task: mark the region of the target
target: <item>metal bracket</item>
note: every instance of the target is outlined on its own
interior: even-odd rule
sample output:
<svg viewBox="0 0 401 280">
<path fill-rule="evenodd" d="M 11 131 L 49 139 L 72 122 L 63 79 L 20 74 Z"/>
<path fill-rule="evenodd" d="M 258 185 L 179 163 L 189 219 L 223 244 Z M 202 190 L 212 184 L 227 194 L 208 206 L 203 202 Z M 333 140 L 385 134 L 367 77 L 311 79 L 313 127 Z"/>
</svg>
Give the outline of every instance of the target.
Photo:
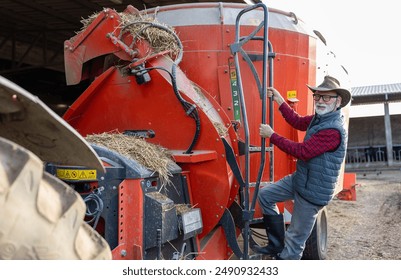
<svg viewBox="0 0 401 280">
<path fill-rule="evenodd" d="M 244 258 L 243 257 L 243 253 L 240 248 L 237 240 L 234 220 L 231 214 L 228 209 L 225 209 L 224 213 L 221 219 L 220 219 L 219 223 L 223 228 L 226 239 L 228 243 L 228 244 L 233 251 L 233 253 L 240 259 Z"/>
<path fill-rule="evenodd" d="M 232 170 L 236 179 L 238 182 L 241 188 L 244 187 L 245 183 L 241 173 L 240 169 L 238 165 L 233 151 L 232 148 L 227 141 L 223 138 L 222 139 L 225 149 L 227 162 Z"/>
</svg>

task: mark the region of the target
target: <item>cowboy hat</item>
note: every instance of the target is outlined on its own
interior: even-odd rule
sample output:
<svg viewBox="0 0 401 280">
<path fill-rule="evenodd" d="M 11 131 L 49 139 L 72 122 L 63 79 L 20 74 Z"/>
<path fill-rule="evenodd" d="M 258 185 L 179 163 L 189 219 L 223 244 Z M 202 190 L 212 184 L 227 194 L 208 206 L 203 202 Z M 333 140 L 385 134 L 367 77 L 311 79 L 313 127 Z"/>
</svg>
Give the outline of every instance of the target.
<svg viewBox="0 0 401 280">
<path fill-rule="evenodd" d="M 325 76 L 323 81 L 319 86 L 315 87 L 314 87 L 307 85 L 308 88 L 314 93 L 317 91 L 323 92 L 330 91 L 336 91 L 339 96 L 341 96 L 342 100 L 340 106 L 340 107 L 344 107 L 350 102 L 351 98 L 351 92 L 346 89 L 340 87 L 340 84 L 338 80 L 333 77 L 329 76 Z"/>
</svg>

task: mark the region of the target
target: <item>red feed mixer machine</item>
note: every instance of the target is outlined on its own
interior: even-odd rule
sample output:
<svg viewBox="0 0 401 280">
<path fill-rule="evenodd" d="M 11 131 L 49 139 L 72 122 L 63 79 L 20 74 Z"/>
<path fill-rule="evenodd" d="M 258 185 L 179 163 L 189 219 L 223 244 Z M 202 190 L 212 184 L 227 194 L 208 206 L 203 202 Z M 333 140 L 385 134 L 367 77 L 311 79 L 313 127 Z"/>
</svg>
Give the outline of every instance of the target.
<svg viewBox="0 0 401 280">
<path fill-rule="evenodd" d="M 313 102 L 305 84 L 315 84 L 317 72 L 316 52 L 317 38 L 292 14 L 268 8 L 261 3 L 254 6 L 225 3 L 200 3 L 160 7 L 140 12 L 130 6 L 121 13 L 106 8 L 96 16 L 86 28 L 65 43 L 65 65 L 67 81 L 70 86 L 90 79 L 90 84 L 62 117 L 83 136 L 113 131 L 141 137 L 170 151 L 175 163 L 170 166 L 171 183 L 163 186 L 157 174 L 138 163 L 102 146 L 92 145 L 104 164 L 106 172 L 102 173 L 82 167 L 49 165 L 49 170 L 71 185 L 87 199 L 92 194 L 92 213 L 96 218 L 96 228 L 110 245 L 114 259 L 228 259 L 233 257 L 241 259 L 258 258 L 250 250 L 255 243 L 254 233 L 262 226 L 261 213 L 256 198 L 259 188 L 294 171 L 295 159 L 272 147 L 258 135 L 259 123 L 270 123 L 278 133 L 296 141 L 304 136 L 287 125 L 272 102 L 265 97 L 266 86 L 274 86 L 287 95 L 288 101 L 301 114 L 313 113 Z M 139 15 L 153 17 L 156 21 L 140 21 L 144 26 L 140 33 L 152 28 L 161 30 L 172 38 L 179 50 L 173 54 L 171 50 L 158 50 L 139 34 L 135 36 L 126 30 L 139 22 L 122 24 L 122 17 Z M 304 258 L 325 258 L 327 219 L 323 210 L 308 243 Z M 292 210 L 291 201 L 280 204 L 280 208 L 289 224 Z M 178 205 L 187 205 L 186 211 L 178 211 Z M 83 176 L 65 176 L 72 173 Z"/>
</svg>

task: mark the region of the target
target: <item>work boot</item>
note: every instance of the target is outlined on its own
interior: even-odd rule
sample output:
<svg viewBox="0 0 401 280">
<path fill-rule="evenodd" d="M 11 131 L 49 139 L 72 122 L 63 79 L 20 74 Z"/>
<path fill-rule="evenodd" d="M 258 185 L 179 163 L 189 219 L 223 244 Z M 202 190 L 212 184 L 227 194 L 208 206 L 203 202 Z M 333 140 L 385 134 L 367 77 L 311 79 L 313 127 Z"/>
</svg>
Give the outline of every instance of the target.
<svg viewBox="0 0 401 280">
<path fill-rule="evenodd" d="M 277 215 L 263 215 L 263 219 L 268 239 L 268 245 L 263 247 L 257 245 L 251 249 L 257 253 L 259 253 L 275 257 L 283 250 L 284 246 L 284 240 L 285 232 L 284 219 L 282 214 Z"/>
</svg>

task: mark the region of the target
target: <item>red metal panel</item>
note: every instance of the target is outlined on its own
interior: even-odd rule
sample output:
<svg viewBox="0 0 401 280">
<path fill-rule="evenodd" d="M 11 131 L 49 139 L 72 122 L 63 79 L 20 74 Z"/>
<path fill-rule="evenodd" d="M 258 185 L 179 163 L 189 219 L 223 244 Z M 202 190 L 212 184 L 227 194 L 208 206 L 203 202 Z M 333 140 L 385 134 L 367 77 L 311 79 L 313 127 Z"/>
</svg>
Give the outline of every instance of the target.
<svg viewBox="0 0 401 280">
<path fill-rule="evenodd" d="M 106 34 L 113 32 L 119 25 L 119 17 L 116 11 L 110 9 L 106 9 L 100 13 L 87 28 L 69 40 L 64 41 L 64 55 L 66 74 L 67 84 L 71 85 L 79 83 L 83 77 L 81 77 L 83 64 L 87 61 L 105 54 L 113 53 L 123 59 L 130 59 L 130 56 L 125 53 L 117 46 L 110 41 L 112 40 L 105 38 Z M 106 42 L 100 45 L 99 42 Z"/>
<path fill-rule="evenodd" d="M 344 173 L 343 188 L 337 195 L 338 198 L 342 200 L 356 201 L 356 187 L 360 185 L 356 183 L 356 174 L 354 173 Z"/>
<path fill-rule="evenodd" d="M 217 260 L 226 259 L 230 258 L 233 253 L 227 243 L 222 226 L 214 230 L 207 239 L 200 250 L 199 256 L 195 259 L 200 260 Z"/>
<path fill-rule="evenodd" d="M 164 71 L 150 71 L 152 81 L 144 85 L 139 85 L 134 81 L 134 77 L 124 77 L 116 70 L 110 70 L 97 79 L 71 108 L 65 115 L 65 119 L 83 135 L 117 130 L 121 132 L 130 129 L 143 129 L 155 131 L 156 136 L 148 141 L 167 147 L 172 150 L 186 150 L 192 141 L 195 129 L 194 121 L 186 115 L 181 105 L 175 96 L 170 83 Z M 207 98 L 201 102 L 208 108 L 207 112 L 199 109 L 202 127 L 198 143 L 194 148 L 198 150 L 215 151 L 216 159 L 197 163 L 182 163 L 181 167 L 186 171 L 190 171 L 191 177 L 192 193 L 195 205 L 201 208 L 204 227 L 201 236 L 207 234 L 218 222 L 225 209 L 230 204 L 230 192 L 232 179 L 225 158 L 225 151 L 220 137 L 212 121 L 207 114 L 212 114 L 219 109 L 219 104 L 207 105 Z M 178 83 L 184 91 L 184 96 L 196 98 L 192 85 L 179 70 L 177 74 Z M 160 66 L 171 70 L 171 62 L 161 57 L 152 61 L 153 66 Z M 220 109 L 220 116 L 225 120 L 224 114 Z M 228 135 L 227 140 L 231 141 Z M 193 104 L 193 100 L 188 100 Z"/>
<path fill-rule="evenodd" d="M 124 180 L 118 187 L 119 192 L 118 211 L 118 246 L 112 250 L 113 259 L 143 259 L 142 251 L 143 249 L 143 234 L 144 208 L 143 200 L 144 198 L 141 186 L 141 180 Z"/>
<path fill-rule="evenodd" d="M 180 37 L 191 42 L 196 41 L 198 34 L 214 34 L 219 39 L 214 42 L 215 50 L 210 49 L 210 45 L 202 40 L 196 44 L 188 45 L 183 60 L 180 65 L 188 77 L 207 90 L 216 101 L 220 102 L 224 111 L 233 121 L 233 111 L 229 72 L 229 64 L 232 57 L 228 44 L 223 42 L 234 42 L 233 26 L 225 26 L 215 25 L 207 26 L 191 25 L 176 27 Z M 277 55 L 274 64 L 274 85 L 285 97 L 289 91 L 296 91 L 297 97 L 300 101 L 297 105 L 297 109 L 300 114 L 311 114 L 313 110 L 313 100 L 305 84 L 314 84 L 315 69 L 315 57 L 310 55 L 315 55 L 315 39 L 305 34 L 279 29 L 269 29 L 269 39 L 273 45 L 274 51 Z M 260 146 L 260 139 L 258 130 L 261 119 L 261 101 L 251 73 L 246 64 L 241 62 L 241 70 L 249 123 L 251 145 Z M 294 171 L 295 163 L 293 158 L 276 149 L 275 160 L 275 181 Z M 295 141 L 303 138 L 303 133 L 299 134 L 284 121 L 275 104 L 274 120 L 275 119 L 274 127 L 277 132 L 286 137 Z M 251 181 L 256 180 L 260 159 L 260 155 L 254 154 L 251 157 Z M 247 52 L 262 53 L 260 44 L 255 43 L 247 46 Z M 255 62 L 256 66 L 261 76 L 261 62 Z M 249 32 L 255 27 L 244 27 L 242 32 Z M 243 132 L 239 129 L 238 137 L 243 140 Z M 266 172 L 263 179 L 268 181 L 268 173 Z M 202 75 L 199 75 L 199 69 L 202 69 Z M 268 158 L 266 165 L 270 164 Z M 219 40 L 222 36 L 223 41 Z M 223 43 L 218 45 L 219 41 Z"/>
</svg>

